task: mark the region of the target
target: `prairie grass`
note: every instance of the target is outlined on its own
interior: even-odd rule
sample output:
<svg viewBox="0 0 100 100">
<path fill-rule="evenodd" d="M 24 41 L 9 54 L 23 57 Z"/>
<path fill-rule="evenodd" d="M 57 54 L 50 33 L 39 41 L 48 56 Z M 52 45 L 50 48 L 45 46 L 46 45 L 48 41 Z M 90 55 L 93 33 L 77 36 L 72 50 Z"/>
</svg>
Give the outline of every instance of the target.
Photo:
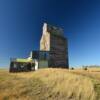
<svg viewBox="0 0 100 100">
<path fill-rule="evenodd" d="M 71 72 L 75 74 L 80 75 L 87 77 L 89 77 L 91 80 L 94 86 L 94 89 L 96 93 L 96 100 L 100 100 L 100 68 L 89 68 L 87 69 L 89 70 L 85 71 L 81 69 L 79 69 L 71 71 Z"/>
<path fill-rule="evenodd" d="M 99 78 L 95 77 L 91 78 L 89 75 L 90 73 L 90 75 L 94 72 L 89 73 L 89 71 L 74 70 L 58 69 L 54 69 L 50 68 L 52 69 L 43 69 L 33 72 L 14 73 L 10 73 L 6 70 L 0 70 L 0 100 L 99 100 L 99 86 L 96 87 L 96 82 L 98 81 L 99 83 Z M 85 73 L 85 75 L 82 74 Z M 100 73 L 98 76 L 99 77 Z"/>
</svg>

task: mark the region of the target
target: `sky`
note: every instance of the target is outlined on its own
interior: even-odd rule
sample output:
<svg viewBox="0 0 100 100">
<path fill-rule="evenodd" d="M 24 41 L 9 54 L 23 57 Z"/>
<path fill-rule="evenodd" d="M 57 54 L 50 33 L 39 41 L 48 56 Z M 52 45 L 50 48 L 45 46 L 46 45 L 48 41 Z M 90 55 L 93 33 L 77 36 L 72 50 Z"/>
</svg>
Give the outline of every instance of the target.
<svg viewBox="0 0 100 100">
<path fill-rule="evenodd" d="M 24 58 L 28 57 L 30 51 L 39 49 L 39 43 L 42 33 L 42 29 L 44 21 L 45 22 L 49 24 L 63 28 L 65 37 L 69 39 L 68 40 L 69 61 L 70 66 L 74 66 L 74 67 L 86 65 L 100 65 L 100 0 L 0 0 L 0 66 L 3 67 L 8 67 L 10 62 L 10 58 L 12 57 L 16 58 Z"/>
</svg>

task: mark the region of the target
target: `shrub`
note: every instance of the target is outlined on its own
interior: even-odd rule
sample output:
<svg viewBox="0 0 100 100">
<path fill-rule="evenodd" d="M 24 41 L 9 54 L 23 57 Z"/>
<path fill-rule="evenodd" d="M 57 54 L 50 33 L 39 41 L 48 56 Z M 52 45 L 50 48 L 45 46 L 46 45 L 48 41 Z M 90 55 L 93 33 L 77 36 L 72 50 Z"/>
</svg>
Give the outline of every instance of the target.
<svg viewBox="0 0 100 100">
<path fill-rule="evenodd" d="M 72 68 L 69 69 L 74 70 L 73 66 Z"/>
<path fill-rule="evenodd" d="M 83 66 L 83 70 L 88 70 L 87 66 Z"/>
</svg>

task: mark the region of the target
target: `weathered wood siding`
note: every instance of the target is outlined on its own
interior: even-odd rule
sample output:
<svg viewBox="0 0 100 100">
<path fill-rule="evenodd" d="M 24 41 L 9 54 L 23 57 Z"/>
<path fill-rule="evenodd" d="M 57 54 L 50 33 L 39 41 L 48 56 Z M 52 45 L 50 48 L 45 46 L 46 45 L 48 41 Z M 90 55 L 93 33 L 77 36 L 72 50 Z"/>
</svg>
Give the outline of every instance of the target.
<svg viewBox="0 0 100 100">
<path fill-rule="evenodd" d="M 60 67 L 67 67 L 68 65 L 68 55 L 67 44 L 67 40 L 65 38 L 54 35 L 50 35 L 50 57 L 51 61 L 50 59 L 51 65 L 53 64 L 54 68 L 55 66 Z"/>
</svg>

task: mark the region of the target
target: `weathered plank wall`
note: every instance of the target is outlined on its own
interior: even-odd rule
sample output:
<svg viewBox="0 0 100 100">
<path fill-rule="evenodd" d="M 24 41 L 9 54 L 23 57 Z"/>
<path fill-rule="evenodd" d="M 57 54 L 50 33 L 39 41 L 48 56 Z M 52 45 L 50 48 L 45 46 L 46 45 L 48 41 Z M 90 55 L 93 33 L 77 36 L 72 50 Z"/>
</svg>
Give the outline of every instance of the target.
<svg viewBox="0 0 100 100">
<path fill-rule="evenodd" d="M 50 56 L 52 60 L 51 61 L 55 62 L 53 64 L 55 68 L 55 66 L 60 67 L 67 67 L 68 65 L 68 61 L 67 60 L 68 56 L 67 51 L 68 53 L 67 48 L 67 42 L 65 38 L 54 35 L 50 35 L 50 52 L 51 52 Z"/>
</svg>

